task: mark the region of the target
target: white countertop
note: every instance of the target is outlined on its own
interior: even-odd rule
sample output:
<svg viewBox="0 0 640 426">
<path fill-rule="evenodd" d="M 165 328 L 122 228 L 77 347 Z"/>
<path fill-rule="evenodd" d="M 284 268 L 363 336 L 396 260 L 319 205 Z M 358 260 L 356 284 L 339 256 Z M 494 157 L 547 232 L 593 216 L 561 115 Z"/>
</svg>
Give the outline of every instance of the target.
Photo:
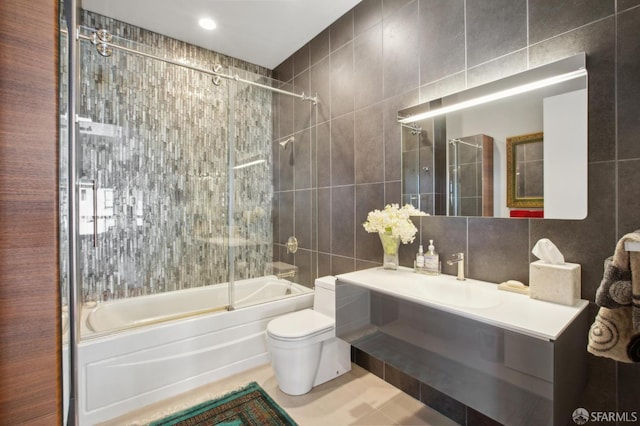
<svg viewBox="0 0 640 426">
<path fill-rule="evenodd" d="M 379 267 L 338 275 L 339 282 L 355 285 L 412 302 L 459 315 L 510 330 L 546 340 L 556 340 L 562 332 L 588 305 L 588 300 L 579 300 L 573 307 L 532 299 L 527 295 L 498 290 L 497 284 L 471 279 L 459 282 L 455 276 L 446 275 L 432 276 L 414 273 L 412 269 L 402 267 L 395 271 Z"/>
</svg>

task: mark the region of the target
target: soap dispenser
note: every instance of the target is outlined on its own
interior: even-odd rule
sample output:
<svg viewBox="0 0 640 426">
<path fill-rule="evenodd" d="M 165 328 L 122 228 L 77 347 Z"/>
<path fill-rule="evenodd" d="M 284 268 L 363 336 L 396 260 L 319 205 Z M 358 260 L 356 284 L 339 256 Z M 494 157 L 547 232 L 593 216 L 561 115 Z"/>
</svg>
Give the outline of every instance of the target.
<svg viewBox="0 0 640 426">
<path fill-rule="evenodd" d="M 423 245 L 419 245 L 419 249 L 417 254 L 416 255 L 415 263 L 414 272 L 418 273 L 422 273 L 424 272 L 425 262 L 425 258 L 423 249 Z"/>
<path fill-rule="evenodd" d="M 428 250 L 424 256 L 424 273 L 431 275 L 438 275 L 440 272 L 440 267 L 439 254 L 435 250 L 435 248 L 433 244 L 433 240 L 429 240 Z"/>
</svg>

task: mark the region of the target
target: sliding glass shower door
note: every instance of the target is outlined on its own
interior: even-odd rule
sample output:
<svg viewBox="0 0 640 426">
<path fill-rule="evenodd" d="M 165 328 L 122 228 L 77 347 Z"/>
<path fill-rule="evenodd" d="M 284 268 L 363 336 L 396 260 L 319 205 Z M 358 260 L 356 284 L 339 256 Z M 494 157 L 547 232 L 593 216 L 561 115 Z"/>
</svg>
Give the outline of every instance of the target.
<svg viewBox="0 0 640 426">
<path fill-rule="evenodd" d="M 315 165 L 315 129 L 311 128 L 315 121 L 316 108 L 312 100 L 291 85 L 239 69 L 228 70 L 245 81 L 230 81 L 229 104 L 230 108 L 229 163 L 230 194 L 229 231 L 230 278 L 235 284 L 230 300 L 232 308 L 239 308 L 293 295 L 300 291 L 292 288 L 293 282 L 312 289 L 316 265 L 312 251 L 315 247 L 315 209 L 316 191 L 312 175 Z M 259 279 L 263 284 L 257 286 L 250 284 Z M 296 125 L 290 120 L 296 115 Z"/>
<path fill-rule="evenodd" d="M 81 298 L 84 305 L 222 283 L 229 281 L 227 247 L 228 238 L 229 130 L 229 85 L 214 85 L 210 75 L 114 48 L 108 57 L 100 56 L 91 42 L 80 42 L 80 91 L 78 99 L 78 130 L 79 219 L 78 240 Z M 209 302 L 212 310 L 225 308 L 230 302 L 226 296 Z M 144 52 L 144 46 L 133 46 Z M 132 45 L 122 40 L 123 45 Z"/>
<path fill-rule="evenodd" d="M 237 60 L 81 10 L 80 21 L 90 27 L 79 27 L 79 37 L 70 36 L 71 42 L 61 49 L 61 116 L 60 173 L 62 315 L 66 325 L 64 356 L 71 380 L 63 386 L 70 391 L 69 405 L 77 404 L 77 362 L 81 348 L 101 340 L 85 340 L 142 326 L 199 314 L 234 309 L 307 292 L 313 281 L 317 274 L 317 192 L 315 176 L 315 98 L 264 75 L 270 71 L 247 63 L 247 71 L 232 66 Z M 140 43 L 108 34 L 104 27 L 118 34 L 135 37 Z M 184 304 L 179 294 L 197 294 Z M 216 65 L 218 58 L 227 64 L 223 69 Z"/>
<path fill-rule="evenodd" d="M 166 57 L 167 53 L 83 27 L 79 44 L 79 69 L 75 126 L 77 211 L 77 298 L 82 306 L 80 335 L 88 337 L 197 313 L 241 307 L 266 301 L 271 295 L 252 297 L 263 284 L 247 285 L 241 293 L 234 295 L 235 284 L 261 278 L 280 280 L 281 298 L 291 294 L 286 285 L 296 282 L 311 288 L 315 275 L 315 193 L 314 185 L 315 117 L 314 98 L 297 93 L 293 87 L 252 72 L 231 67 L 211 72 Z M 198 303 L 179 312 L 152 311 L 146 318 L 128 314 L 108 314 L 105 307 L 120 300 L 220 285 L 219 291 L 196 298 Z M 291 127 L 278 126 L 276 116 L 293 115 L 297 116 Z"/>
</svg>

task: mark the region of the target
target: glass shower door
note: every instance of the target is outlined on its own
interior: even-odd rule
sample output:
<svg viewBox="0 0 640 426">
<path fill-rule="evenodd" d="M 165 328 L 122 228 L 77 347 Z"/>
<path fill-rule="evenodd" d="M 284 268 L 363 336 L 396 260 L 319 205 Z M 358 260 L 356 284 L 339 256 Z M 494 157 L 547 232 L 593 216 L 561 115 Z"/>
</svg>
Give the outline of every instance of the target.
<svg viewBox="0 0 640 426">
<path fill-rule="evenodd" d="M 234 280 L 233 307 L 238 308 L 257 304 L 299 293 L 292 286 L 293 282 L 308 287 L 312 287 L 313 266 L 311 260 L 313 217 L 311 180 L 313 139 L 310 127 L 312 106 L 310 101 L 271 91 L 270 86 L 293 93 L 301 93 L 290 85 L 234 68 L 229 72 L 260 86 L 237 82 L 231 87 L 230 100 L 233 122 L 230 138 L 230 193 L 232 197 L 230 219 L 230 255 Z M 300 106 L 300 111 L 308 111 L 306 115 L 298 114 L 303 130 L 278 139 L 277 122 L 282 104 Z M 296 240 L 298 250 L 288 251 L 283 247 L 288 239 Z"/>
<path fill-rule="evenodd" d="M 403 195 L 402 204 L 411 204 L 416 208 L 429 214 L 435 214 L 436 198 L 434 175 L 435 171 L 435 159 L 433 142 L 429 136 L 428 126 L 432 124 L 426 121 L 412 125 L 401 125 L 402 154 L 402 191 Z"/>
<path fill-rule="evenodd" d="M 78 99 L 79 227 L 78 243 L 81 297 L 85 307 L 130 298 L 225 283 L 229 280 L 227 251 L 228 179 L 228 85 L 214 86 L 210 75 L 117 49 L 108 57 L 101 57 L 90 42 L 80 42 L 80 91 Z M 224 296 L 202 302 L 212 310 L 224 308 L 230 303 L 225 292 L 220 292 Z M 90 330 L 86 333 L 103 333 L 109 330 Z M 131 46 L 131 42 L 118 40 L 119 44 Z M 133 46 L 143 51 L 144 46 Z"/>
<path fill-rule="evenodd" d="M 272 257 L 272 248 L 271 201 L 274 194 L 272 180 L 273 163 L 271 147 L 272 117 L 272 93 L 266 89 L 231 80 L 224 83 L 229 85 L 230 122 L 228 171 L 229 177 L 229 242 L 230 281 L 234 283 L 229 295 L 232 309 L 258 303 L 263 299 L 260 278 L 265 276 Z M 224 70 L 243 79 L 255 79 L 259 76 L 237 69 Z"/>
<path fill-rule="evenodd" d="M 493 163 L 492 138 L 485 135 L 475 135 L 462 138 L 453 138 L 448 141 L 447 146 L 448 201 L 448 215 L 455 216 L 493 216 Z"/>
</svg>

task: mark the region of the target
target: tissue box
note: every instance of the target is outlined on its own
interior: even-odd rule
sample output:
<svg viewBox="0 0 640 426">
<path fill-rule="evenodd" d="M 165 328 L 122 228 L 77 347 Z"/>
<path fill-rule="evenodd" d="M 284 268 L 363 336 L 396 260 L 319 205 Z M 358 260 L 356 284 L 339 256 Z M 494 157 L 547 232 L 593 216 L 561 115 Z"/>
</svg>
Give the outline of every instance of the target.
<svg viewBox="0 0 640 426">
<path fill-rule="evenodd" d="M 567 263 L 560 265 L 549 264 L 542 261 L 537 261 L 530 264 L 529 281 L 530 298 L 562 304 L 569 305 L 574 305 L 580 297 L 581 291 L 581 265 L 573 263 Z"/>
</svg>

